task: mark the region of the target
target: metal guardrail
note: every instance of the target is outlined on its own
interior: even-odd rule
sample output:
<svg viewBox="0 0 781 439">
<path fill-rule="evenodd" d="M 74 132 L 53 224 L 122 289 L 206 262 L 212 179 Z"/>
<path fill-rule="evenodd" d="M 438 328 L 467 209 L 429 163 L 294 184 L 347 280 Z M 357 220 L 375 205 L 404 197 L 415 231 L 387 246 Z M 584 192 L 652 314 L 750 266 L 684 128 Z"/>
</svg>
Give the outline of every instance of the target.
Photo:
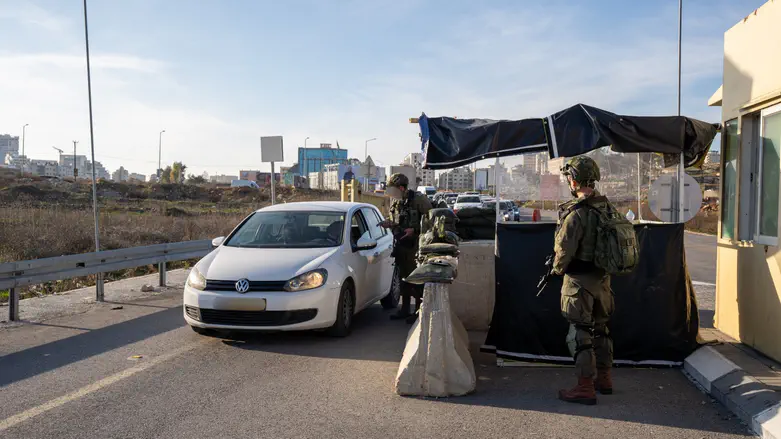
<svg viewBox="0 0 781 439">
<path fill-rule="evenodd" d="M 13 262 L 0 264 L 0 290 L 9 289 L 9 320 L 14 321 L 19 320 L 19 287 L 95 274 L 99 275 L 96 287 L 96 301 L 100 302 L 104 300 L 102 273 L 158 263 L 160 286 L 166 286 L 166 262 L 177 261 L 201 257 L 209 253 L 213 248 L 210 240 L 199 240 L 137 247 L 24 261 Z"/>
</svg>

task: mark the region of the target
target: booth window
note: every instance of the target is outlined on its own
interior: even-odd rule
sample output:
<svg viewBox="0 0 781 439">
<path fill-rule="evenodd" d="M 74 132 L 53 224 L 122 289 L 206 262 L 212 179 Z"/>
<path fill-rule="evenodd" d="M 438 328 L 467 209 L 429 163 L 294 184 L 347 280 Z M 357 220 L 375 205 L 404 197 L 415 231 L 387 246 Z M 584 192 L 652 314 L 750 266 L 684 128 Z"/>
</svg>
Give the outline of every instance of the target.
<svg viewBox="0 0 781 439">
<path fill-rule="evenodd" d="M 763 110 L 761 114 L 759 142 L 759 174 L 757 232 L 757 243 L 768 245 L 778 245 L 778 239 L 779 184 L 781 177 L 781 162 L 779 158 L 781 151 L 781 104 Z"/>
<path fill-rule="evenodd" d="M 723 193 L 721 197 L 722 202 L 721 237 L 725 239 L 733 239 L 735 232 L 737 185 L 737 161 L 739 146 L 739 141 L 737 129 L 738 125 L 736 118 L 725 123 L 725 129 L 722 136 L 722 163 Z"/>
</svg>

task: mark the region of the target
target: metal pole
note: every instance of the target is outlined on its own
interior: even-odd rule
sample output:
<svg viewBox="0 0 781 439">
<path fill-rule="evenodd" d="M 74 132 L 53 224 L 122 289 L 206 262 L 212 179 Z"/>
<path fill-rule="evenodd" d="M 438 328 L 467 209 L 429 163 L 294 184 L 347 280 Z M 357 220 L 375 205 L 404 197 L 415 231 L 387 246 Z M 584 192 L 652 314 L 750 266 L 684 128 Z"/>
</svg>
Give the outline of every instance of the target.
<svg viewBox="0 0 781 439">
<path fill-rule="evenodd" d="M 78 176 L 77 168 L 76 163 L 76 149 L 78 141 L 73 140 L 74 147 L 73 162 L 73 170 L 74 180 L 76 180 Z"/>
<path fill-rule="evenodd" d="M 9 321 L 19 321 L 19 293 L 17 289 L 11 288 L 9 291 Z"/>
<path fill-rule="evenodd" d="M 275 192 L 275 163 L 271 161 L 271 204 L 274 205 L 276 197 Z"/>
<path fill-rule="evenodd" d="M 638 219 L 642 221 L 641 204 L 641 160 L 640 153 L 637 153 L 637 167 L 638 171 L 637 178 L 637 199 Z"/>
<path fill-rule="evenodd" d="M 683 216 L 684 204 L 684 175 L 685 171 L 684 160 L 685 158 L 682 150 L 680 157 L 680 161 L 677 168 L 676 177 L 678 190 L 673 199 L 676 201 L 677 209 L 672 209 L 675 213 L 674 218 L 675 222 L 682 222 L 684 218 Z M 680 117 L 681 111 L 681 92 L 682 48 L 682 6 L 683 0 L 679 0 L 678 35 L 678 66 L 677 99 L 677 113 Z"/>
<path fill-rule="evenodd" d="M 499 207 L 500 203 L 499 194 L 499 168 L 500 160 L 497 155 L 495 162 L 495 189 L 496 207 L 495 211 L 496 221 L 498 224 L 500 220 L 500 212 Z"/>
<path fill-rule="evenodd" d="M 25 166 L 27 158 L 25 154 L 25 149 L 26 131 L 26 127 L 30 124 L 25 124 L 23 125 L 22 136 L 22 165 L 21 174 L 24 175 Z"/>
<path fill-rule="evenodd" d="M 97 199 L 94 145 L 93 110 L 92 103 L 91 82 L 90 59 L 89 48 L 87 10 L 87 0 L 83 0 L 84 16 L 85 42 L 86 57 L 89 113 L 91 154 L 92 162 L 92 185 L 95 241 L 95 251 L 100 253 L 99 232 L 99 213 Z M 102 274 L 98 274 L 96 281 L 96 301 L 102 302 L 104 298 L 103 283 L 103 279 Z"/>
<path fill-rule="evenodd" d="M 163 130 L 159 132 L 159 150 L 158 165 L 158 169 L 157 173 L 158 177 L 158 183 L 159 183 L 162 176 L 161 157 L 161 152 L 162 134 L 166 131 L 164 130 Z"/>
<path fill-rule="evenodd" d="M 167 286 L 167 265 L 165 261 L 158 263 L 159 279 L 159 287 L 163 287 Z"/>
</svg>

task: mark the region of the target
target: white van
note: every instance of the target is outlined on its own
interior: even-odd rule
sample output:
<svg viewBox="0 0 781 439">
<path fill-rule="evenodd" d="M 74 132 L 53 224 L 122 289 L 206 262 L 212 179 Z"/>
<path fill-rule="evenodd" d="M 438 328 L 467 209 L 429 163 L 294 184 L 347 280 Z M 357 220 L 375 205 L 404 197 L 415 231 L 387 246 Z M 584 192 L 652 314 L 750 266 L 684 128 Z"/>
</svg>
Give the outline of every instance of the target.
<svg viewBox="0 0 781 439">
<path fill-rule="evenodd" d="M 255 181 L 247 180 L 232 180 L 231 183 L 231 187 L 250 187 L 254 188 L 259 189 L 259 187 Z"/>
</svg>

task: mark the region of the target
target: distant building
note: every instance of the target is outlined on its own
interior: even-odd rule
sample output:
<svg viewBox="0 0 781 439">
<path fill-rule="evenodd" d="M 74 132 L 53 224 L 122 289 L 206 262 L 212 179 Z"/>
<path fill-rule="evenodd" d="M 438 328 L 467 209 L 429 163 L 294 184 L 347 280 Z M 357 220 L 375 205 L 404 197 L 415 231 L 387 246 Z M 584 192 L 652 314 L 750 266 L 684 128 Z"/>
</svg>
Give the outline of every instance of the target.
<svg viewBox="0 0 781 439">
<path fill-rule="evenodd" d="M 141 182 L 145 182 L 147 177 L 143 174 L 135 173 L 131 173 L 129 176 L 129 180 L 132 181 Z"/>
<path fill-rule="evenodd" d="M 88 161 L 86 155 L 73 155 L 61 154 L 59 160 L 60 169 L 59 172 L 61 177 L 72 177 L 74 174 L 74 162 L 75 164 L 75 168 L 77 172 L 77 178 L 86 178 L 88 167 L 87 168 Z M 90 167 L 90 175 L 91 173 L 91 165 Z"/>
<path fill-rule="evenodd" d="M 0 137 L 0 159 L 4 159 L 8 153 L 19 155 L 19 136 L 12 136 L 8 134 L 2 134 Z"/>
<path fill-rule="evenodd" d="M 535 172 L 539 175 L 545 174 L 548 170 L 547 168 L 547 164 L 549 160 L 549 156 L 547 152 L 542 152 L 535 155 Z"/>
<path fill-rule="evenodd" d="M 271 172 L 263 172 L 255 170 L 245 170 L 239 172 L 239 179 L 246 180 L 255 181 L 259 187 L 263 187 L 269 185 L 271 181 Z M 278 184 L 281 179 L 279 173 L 275 173 L 275 179 Z"/>
<path fill-rule="evenodd" d="M 324 180 L 326 172 L 312 172 L 308 174 L 308 181 L 310 189 L 329 189 L 325 187 Z"/>
<path fill-rule="evenodd" d="M 112 180 L 116 182 L 119 182 L 128 181 L 129 177 L 129 173 L 124 167 L 120 166 L 120 168 L 113 173 L 112 176 Z"/>
<path fill-rule="evenodd" d="M 57 161 L 49 160 L 34 160 L 36 159 L 28 161 L 30 162 L 25 166 L 25 172 L 38 176 L 53 177 L 58 177 L 58 172 L 59 166 Z"/>
<path fill-rule="evenodd" d="M 301 177 L 301 175 L 298 163 L 294 163 L 291 167 L 281 167 L 280 169 L 281 175 L 282 173 L 283 184 L 289 186 L 295 186 L 296 177 Z"/>
<path fill-rule="evenodd" d="M 149 183 L 157 183 L 158 181 L 158 177 L 156 173 L 154 174 L 150 174 L 149 179 L 148 178 Z"/>
<path fill-rule="evenodd" d="M 312 172 L 319 172 L 323 170 L 324 166 L 331 164 L 344 164 L 348 162 L 348 151 L 344 149 L 330 147 L 330 144 L 322 144 L 320 148 L 298 148 L 298 161 L 300 168 L 301 175 L 308 175 Z"/>
<path fill-rule="evenodd" d="M 453 191 L 460 191 L 471 190 L 474 185 L 472 171 L 467 167 L 460 167 L 462 168 L 457 168 L 444 172 L 439 175 L 438 188 Z"/>
<path fill-rule="evenodd" d="M 561 169 L 564 165 L 567 159 L 562 157 L 562 158 L 549 159 L 547 163 L 547 173 L 555 175 L 561 175 Z"/>
<path fill-rule="evenodd" d="M 7 166 L 11 168 L 19 169 L 21 170 L 23 166 L 26 166 L 28 161 L 27 157 L 20 155 L 16 153 L 11 153 L 9 152 L 4 155 L 3 163 Z"/>
<path fill-rule="evenodd" d="M 209 178 L 210 183 L 223 184 L 229 184 L 234 180 L 240 179 L 238 178 L 240 177 L 233 175 L 214 175 Z"/>
<path fill-rule="evenodd" d="M 423 153 L 410 153 L 403 159 L 402 164 L 412 166 L 416 169 L 416 174 L 420 181 L 418 184 L 424 186 L 436 186 L 437 182 L 435 171 L 431 169 L 423 169 Z"/>
<path fill-rule="evenodd" d="M 521 165 L 525 170 L 531 174 L 537 173 L 537 154 L 522 154 L 521 157 Z M 491 179 L 489 175 L 489 182 Z"/>
<path fill-rule="evenodd" d="M 720 152 L 718 151 L 711 151 L 706 155 L 705 162 L 706 164 L 719 163 L 720 163 Z"/>
</svg>

